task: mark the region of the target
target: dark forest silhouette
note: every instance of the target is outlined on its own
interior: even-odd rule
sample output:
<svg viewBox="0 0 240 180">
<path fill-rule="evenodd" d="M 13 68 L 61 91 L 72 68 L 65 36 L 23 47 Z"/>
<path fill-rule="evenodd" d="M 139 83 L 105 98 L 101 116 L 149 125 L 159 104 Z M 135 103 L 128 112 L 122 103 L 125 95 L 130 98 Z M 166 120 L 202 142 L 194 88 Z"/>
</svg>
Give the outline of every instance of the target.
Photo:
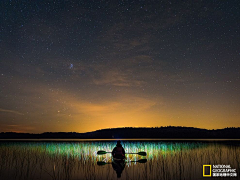
<svg viewBox="0 0 240 180">
<path fill-rule="evenodd" d="M 191 139 L 240 139 L 240 128 L 235 128 L 235 127 L 220 129 L 210 130 L 191 127 L 180 127 L 168 126 L 166 127 L 157 127 L 147 128 L 143 127 L 137 128 L 132 127 L 118 128 L 103 129 L 91 132 L 84 133 L 68 132 L 47 132 L 40 134 L 23 133 L 5 132 L 0 133 L 0 139 L 105 139 L 128 138 L 158 138 Z"/>
</svg>

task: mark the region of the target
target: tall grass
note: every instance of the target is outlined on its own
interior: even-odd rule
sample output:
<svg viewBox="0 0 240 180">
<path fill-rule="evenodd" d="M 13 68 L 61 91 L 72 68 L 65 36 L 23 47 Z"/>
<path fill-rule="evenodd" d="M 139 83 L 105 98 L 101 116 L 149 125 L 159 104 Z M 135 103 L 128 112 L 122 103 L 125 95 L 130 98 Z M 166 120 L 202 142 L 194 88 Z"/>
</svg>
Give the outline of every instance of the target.
<svg viewBox="0 0 240 180">
<path fill-rule="evenodd" d="M 110 164 L 102 166 L 97 166 L 97 161 L 111 162 L 111 154 L 99 156 L 95 153 L 99 150 L 105 150 L 110 152 L 114 147 L 116 143 L 110 141 L 106 142 L 100 141 L 82 142 L 2 142 L 0 144 L 0 179 L 51 179 L 55 180 L 82 179 L 117 179 L 116 173 Z M 136 163 L 126 163 L 125 168 L 122 173 L 122 179 L 183 179 L 193 179 L 202 178 L 202 166 L 205 164 L 230 164 L 232 168 L 236 168 L 239 172 L 240 162 L 240 149 L 239 142 L 231 143 L 227 145 L 217 142 L 190 142 L 140 141 L 124 141 L 123 144 L 126 152 L 133 152 L 146 151 L 148 162 L 144 164 Z M 127 161 L 135 161 L 143 157 L 136 155 L 127 155 Z"/>
</svg>

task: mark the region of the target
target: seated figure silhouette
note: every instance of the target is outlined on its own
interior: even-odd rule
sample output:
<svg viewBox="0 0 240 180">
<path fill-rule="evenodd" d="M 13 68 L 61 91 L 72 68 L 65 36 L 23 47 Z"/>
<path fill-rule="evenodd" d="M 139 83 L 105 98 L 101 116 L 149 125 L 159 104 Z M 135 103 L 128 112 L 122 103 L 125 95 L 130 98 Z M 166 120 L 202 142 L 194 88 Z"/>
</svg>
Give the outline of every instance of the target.
<svg viewBox="0 0 240 180">
<path fill-rule="evenodd" d="M 125 167 L 125 151 L 120 142 L 121 141 L 117 141 L 117 144 L 115 148 L 113 149 L 112 153 L 113 159 L 112 166 L 114 170 L 115 170 L 117 174 L 117 178 L 120 178 L 121 176 L 121 174 Z"/>
<path fill-rule="evenodd" d="M 117 141 L 117 144 L 115 148 L 113 149 L 112 154 L 113 158 L 115 158 L 124 159 L 125 157 L 125 151 L 123 147 L 122 146 L 120 141 Z"/>
</svg>

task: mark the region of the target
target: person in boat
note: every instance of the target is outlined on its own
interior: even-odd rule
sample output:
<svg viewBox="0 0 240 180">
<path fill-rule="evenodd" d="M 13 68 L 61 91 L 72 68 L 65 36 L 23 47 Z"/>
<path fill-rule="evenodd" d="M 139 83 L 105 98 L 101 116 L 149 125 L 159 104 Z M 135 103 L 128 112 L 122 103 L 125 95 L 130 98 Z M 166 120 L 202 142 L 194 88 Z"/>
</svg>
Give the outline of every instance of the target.
<svg viewBox="0 0 240 180">
<path fill-rule="evenodd" d="M 113 157 L 116 158 L 124 159 L 125 157 L 125 151 L 123 147 L 122 146 L 120 141 L 117 141 L 117 144 L 115 148 L 113 149 L 112 154 Z"/>
<path fill-rule="evenodd" d="M 124 161 L 125 155 L 125 151 L 123 147 L 122 146 L 120 141 L 117 141 L 117 144 L 115 148 L 113 149 L 112 154 L 113 158 L 117 158 L 112 162 L 112 166 L 115 171 L 116 171 L 117 177 L 118 178 L 120 178 L 123 171 L 125 167 L 125 159 Z"/>
</svg>

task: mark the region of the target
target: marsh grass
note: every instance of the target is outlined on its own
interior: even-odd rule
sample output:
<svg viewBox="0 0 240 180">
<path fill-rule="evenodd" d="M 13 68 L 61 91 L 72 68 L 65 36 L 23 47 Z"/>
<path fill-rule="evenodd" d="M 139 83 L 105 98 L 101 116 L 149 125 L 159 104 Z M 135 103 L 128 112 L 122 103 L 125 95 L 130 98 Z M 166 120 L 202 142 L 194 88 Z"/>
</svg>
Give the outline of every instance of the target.
<svg viewBox="0 0 240 180">
<path fill-rule="evenodd" d="M 97 166 L 97 161 L 102 161 L 111 162 L 111 154 L 99 156 L 95 153 L 99 150 L 111 151 L 115 147 L 115 142 L 109 142 L 93 141 L 91 142 L 0 142 L 0 179 L 50 179 L 54 180 L 87 179 L 117 179 L 116 173 L 113 169 L 111 164 L 101 166 Z M 133 152 L 146 151 L 148 162 L 144 164 L 136 163 L 126 163 L 124 171 L 122 173 L 122 179 L 191 179 L 202 178 L 202 166 L 205 164 L 230 164 L 232 168 L 236 168 L 239 172 L 240 148 L 239 143 L 224 145 L 226 144 L 215 142 L 210 143 L 202 142 L 166 142 L 162 141 L 156 142 L 155 141 L 149 142 L 127 141 L 123 142 L 126 152 Z M 127 155 L 128 161 L 138 160 L 143 157 L 136 155 Z"/>
</svg>

